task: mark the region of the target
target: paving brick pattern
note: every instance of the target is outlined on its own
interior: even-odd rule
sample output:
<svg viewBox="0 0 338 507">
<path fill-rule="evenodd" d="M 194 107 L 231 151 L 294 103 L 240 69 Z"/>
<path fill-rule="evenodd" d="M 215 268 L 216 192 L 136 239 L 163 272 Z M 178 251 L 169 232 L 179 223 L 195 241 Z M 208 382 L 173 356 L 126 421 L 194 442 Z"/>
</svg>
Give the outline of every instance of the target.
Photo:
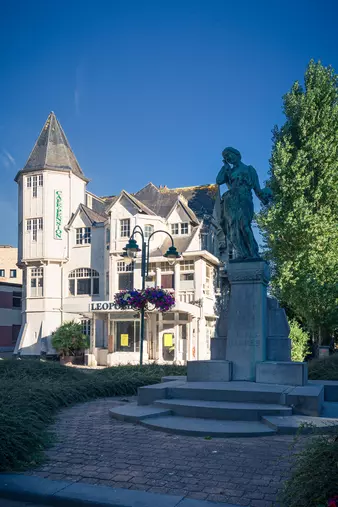
<svg viewBox="0 0 338 507">
<path fill-rule="evenodd" d="M 74 406 L 61 412 L 53 428 L 57 436 L 57 443 L 47 452 L 49 461 L 29 474 L 56 480 L 64 480 L 168 494 L 180 494 L 192 498 L 253 507 L 271 507 L 277 505 L 277 494 L 290 470 L 290 445 L 293 440 L 293 436 L 275 436 L 255 438 L 211 439 L 173 435 L 154 431 L 138 425 L 117 421 L 109 417 L 108 409 L 120 403 L 112 398 L 106 398 Z"/>
</svg>

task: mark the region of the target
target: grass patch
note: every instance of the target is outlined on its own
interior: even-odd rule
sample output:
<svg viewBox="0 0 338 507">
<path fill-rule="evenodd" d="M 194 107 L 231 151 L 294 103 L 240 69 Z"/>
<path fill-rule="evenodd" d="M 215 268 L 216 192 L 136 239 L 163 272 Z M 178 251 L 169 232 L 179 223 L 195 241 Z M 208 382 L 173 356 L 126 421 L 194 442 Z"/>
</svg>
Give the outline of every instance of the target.
<svg viewBox="0 0 338 507">
<path fill-rule="evenodd" d="M 308 365 L 309 373 L 309 379 L 314 380 L 327 380 L 338 381 L 338 352 L 328 357 L 311 360 Z"/>
<path fill-rule="evenodd" d="M 83 371 L 63 366 L 57 363 L 44 362 L 37 360 L 2 360 L 0 364 L 0 383 L 1 387 L 0 402 L 0 471 L 16 471 L 35 466 L 42 461 L 44 449 L 51 443 L 51 436 L 48 431 L 48 426 L 54 419 L 56 413 L 60 408 L 100 397 L 135 395 L 139 387 L 160 382 L 161 377 L 169 375 L 186 375 L 186 367 L 169 365 L 122 366 L 92 371 L 90 375 Z"/>
</svg>

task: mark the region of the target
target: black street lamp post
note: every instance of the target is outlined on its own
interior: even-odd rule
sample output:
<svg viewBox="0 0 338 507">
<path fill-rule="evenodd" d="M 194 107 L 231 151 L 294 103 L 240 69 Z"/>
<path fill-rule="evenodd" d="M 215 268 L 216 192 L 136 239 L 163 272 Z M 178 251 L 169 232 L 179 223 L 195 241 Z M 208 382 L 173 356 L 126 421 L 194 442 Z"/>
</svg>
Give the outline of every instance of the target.
<svg viewBox="0 0 338 507">
<path fill-rule="evenodd" d="M 155 231 L 148 236 L 148 245 L 142 229 L 140 226 L 136 225 L 133 230 L 129 240 L 124 250 L 123 258 L 131 261 L 135 260 L 137 253 L 141 251 L 141 267 L 142 291 L 145 290 L 146 277 L 148 276 L 150 247 L 149 247 L 151 238 L 158 233 L 163 233 L 169 236 L 172 244 L 164 255 L 167 259 L 169 263 L 173 265 L 180 255 L 174 245 L 174 241 L 171 235 L 167 231 L 161 230 Z M 140 365 L 143 365 L 143 348 L 145 325 L 145 309 L 142 305 L 141 312 L 140 347 Z M 140 249 L 134 237 L 137 233 L 141 236 L 142 244 Z"/>
</svg>

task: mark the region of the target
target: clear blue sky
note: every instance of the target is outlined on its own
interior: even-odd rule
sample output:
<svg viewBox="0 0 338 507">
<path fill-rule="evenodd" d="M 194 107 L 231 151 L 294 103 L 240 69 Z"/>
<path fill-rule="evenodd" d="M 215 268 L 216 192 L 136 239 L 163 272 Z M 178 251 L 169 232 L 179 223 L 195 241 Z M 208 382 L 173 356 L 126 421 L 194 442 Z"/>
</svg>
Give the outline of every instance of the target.
<svg viewBox="0 0 338 507">
<path fill-rule="evenodd" d="M 131 192 L 136 191 L 150 181 L 171 187 L 197 185 L 214 181 L 221 164 L 221 150 L 231 144 L 242 152 L 244 161 L 255 166 L 262 181 L 266 179 L 271 148 L 271 128 L 283 121 L 281 97 L 297 79 L 301 81 L 308 61 L 312 58 L 331 64 L 338 70 L 338 4 L 336 0 L 153 0 L 60 0 L 52 2 L 35 0 L 2 0 L 0 26 L 0 167 L 1 175 L 0 198 L 1 228 L 0 243 L 17 245 L 17 189 L 13 179 L 17 171 L 23 166 L 50 111 L 54 110 L 63 127 L 85 175 L 92 180 L 88 189 L 99 195 L 116 194 L 123 188 Z"/>
</svg>

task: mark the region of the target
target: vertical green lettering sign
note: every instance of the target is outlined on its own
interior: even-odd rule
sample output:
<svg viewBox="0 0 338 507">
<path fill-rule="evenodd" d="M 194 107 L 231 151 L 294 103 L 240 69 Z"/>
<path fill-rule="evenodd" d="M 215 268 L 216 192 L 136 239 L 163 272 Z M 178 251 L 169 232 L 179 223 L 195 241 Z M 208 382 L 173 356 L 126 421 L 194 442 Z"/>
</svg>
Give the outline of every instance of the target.
<svg viewBox="0 0 338 507">
<path fill-rule="evenodd" d="M 58 190 L 55 190 L 55 233 L 54 235 L 55 239 L 61 240 L 62 238 L 62 191 Z"/>
</svg>

